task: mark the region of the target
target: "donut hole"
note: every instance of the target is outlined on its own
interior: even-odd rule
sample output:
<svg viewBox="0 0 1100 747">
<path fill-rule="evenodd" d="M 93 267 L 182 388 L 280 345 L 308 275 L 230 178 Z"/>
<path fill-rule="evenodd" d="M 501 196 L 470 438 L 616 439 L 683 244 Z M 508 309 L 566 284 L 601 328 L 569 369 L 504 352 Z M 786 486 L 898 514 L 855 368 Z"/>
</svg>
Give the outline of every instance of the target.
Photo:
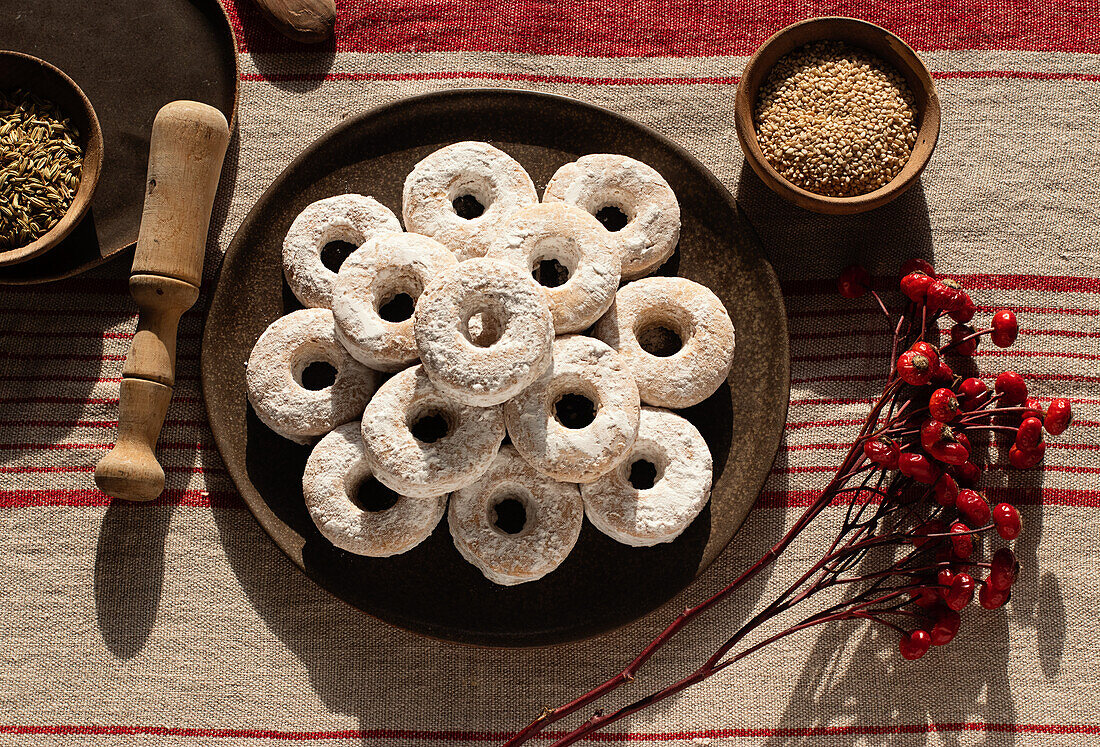
<svg viewBox="0 0 1100 747">
<path fill-rule="evenodd" d="M 463 194 L 452 200 L 452 205 L 457 215 L 461 218 L 468 220 L 474 219 L 482 215 L 485 211 L 485 207 L 477 197 L 471 194 Z"/>
<path fill-rule="evenodd" d="M 620 207 L 613 205 L 606 205 L 595 212 L 595 217 L 604 227 L 608 231 L 615 232 L 624 228 L 629 222 L 629 217 Z"/>
<path fill-rule="evenodd" d="M 327 242 L 322 247 L 320 253 L 321 262 L 328 269 L 333 272 L 338 272 L 345 260 L 358 248 L 356 245 L 341 239 L 336 239 Z"/>
<path fill-rule="evenodd" d="M 663 477 L 667 463 L 667 459 L 661 450 L 654 448 L 651 443 L 636 444 L 633 456 L 621 464 L 619 468 L 622 478 L 637 490 L 648 490 L 654 487 Z"/>
<path fill-rule="evenodd" d="M 466 220 L 473 220 L 483 215 L 491 202 L 492 189 L 490 184 L 483 179 L 465 177 L 452 184 L 448 192 L 448 198 L 455 213 L 460 218 Z"/>
<path fill-rule="evenodd" d="M 532 271 L 532 277 L 541 285 L 545 287 L 557 287 L 563 285 L 568 279 L 570 275 L 570 270 L 556 259 L 542 259 L 537 261 Z"/>
<path fill-rule="evenodd" d="M 583 391 L 567 391 L 558 396 L 554 402 L 553 411 L 555 419 L 563 426 L 570 429 L 578 429 L 585 428 L 593 422 L 598 411 L 598 401 L 593 392 Z"/>
<path fill-rule="evenodd" d="M 379 305 L 377 310 L 380 316 L 383 320 L 395 323 L 405 321 L 411 318 L 415 307 L 415 303 L 412 297 L 406 293 L 397 293 L 391 295 Z"/>
<path fill-rule="evenodd" d="M 378 513 L 391 509 L 401 500 L 402 496 L 384 485 L 373 477 L 365 477 L 359 481 L 353 490 L 349 491 L 349 498 L 356 507 L 365 512 Z"/>
<path fill-rule="evenodd" d="M 530 263 L 532 276 L 540 285 L 551 288 L 560 286 L 567 282 L 576 268 L 579 261 L 580 251 L 573 240 L 565 237 L 549 236 L 539 241 L 531 255 Z"/>
<path fill-rule="evenodd" d="M 477 347 L 485 348 L 490 347 L 500 339 L 504 332 L 503 309 L 489 304 L 475 308 L 461 319 L 460 330 L 467 341 Z"/>
<path fill-rule="evenodd" d="M 428 408 L 417 412 L 409 419 L 407 424 L 410 432 L 416 440 L 422 443 L 433 443 L 447 436 L 452 429 L 451 414 L 443 409 Z"/>
<path fill-rule="evenodd" d="M 302 371 L 300 377 L 300 383 L 303 388 L 312 391 L 320 391 L 333 385 L 336 379 L 337 371 L 333 365 L 326 361 L 316 361 L 307 365 Z"/>
<path fill-rule="evenodd" d="M 498 534 L 513 536 L 521 534 L 528 527 L 529 515 L 527 497 L 515 491 L 504 490 L 493 497 L 489 502 L 487 520 Z"/>
<path fill-rule="evenodd" d="M 643 351 L 657 357 L 668 357 L 677 353 L 684 347 L 684 343 L 687 336 L 683 325 L 677 319 L 663 315 L 656 315 L 644 319 L 640 319 L 634 330 L 634 335 Z"/>
</svg>

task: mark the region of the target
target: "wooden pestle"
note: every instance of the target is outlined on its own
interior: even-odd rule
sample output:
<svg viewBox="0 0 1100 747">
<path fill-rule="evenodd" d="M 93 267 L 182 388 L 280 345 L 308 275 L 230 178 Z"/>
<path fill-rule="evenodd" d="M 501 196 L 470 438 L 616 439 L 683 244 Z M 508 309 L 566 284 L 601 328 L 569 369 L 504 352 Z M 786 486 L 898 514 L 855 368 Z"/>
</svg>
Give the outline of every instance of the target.
<svg viewBox="0 0 1100 747">
<path fill-rule="evenodd" d="M 337 13 L 334 0 L 256 0 L 257 5 L 267 20 L 283 35 L 295 41 L 303 43 L 317 43 L 327 40 L 332 36 Z"/>
<path fill-rule="evenodd" d="M 216 108 L 193 101 L 175 101 L 164 106 L 157 114 L 152 128 L 145 200 L 129 285 L 130 291 L 139 308 L 139 321 L 123 370 L 119 404 L 118 438 L 115 447 L 96 465 L 95 482 L 102 491 L 114 497 L 134 501 L 152 501 L 164 490 L 164 473 L 155 456 L 155 448 L 172 393 L 175 377 L 176 334 L 180 317 L 198 299 L 209 220 L 230 135 L 226 117 Z"/>
</svg>

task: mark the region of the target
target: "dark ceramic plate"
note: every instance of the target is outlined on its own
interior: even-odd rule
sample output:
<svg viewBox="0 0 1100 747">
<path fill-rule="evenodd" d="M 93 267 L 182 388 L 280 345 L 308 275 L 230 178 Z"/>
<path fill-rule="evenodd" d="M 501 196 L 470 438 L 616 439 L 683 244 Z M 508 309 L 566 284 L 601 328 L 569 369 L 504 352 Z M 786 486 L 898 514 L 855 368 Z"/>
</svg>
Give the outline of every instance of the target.
<svg viewBox="0 0 1100 747">
<path fill-rule="evenodd" d="M 79 85 L 93 105 L 103 133 L 104 157 L 99 183 L 88 214 L 67 239 L 42 256 L 0 270 L 0 285 L 44 282 L 78 274 L 128 249 L 136 242 L 143 204 L 150 134 L 153 118 L 162 105 L 177 99 L 191 99 L 218 107 L 232 124 L 236 108 L 238 72 L 234 40 L 229 22 L 218 0 L 158 0 L 149 3 L 130 0 L 37 0 L 10 4 L 0 11 L 0 48 L 31 54 L 59 67 Z"/>
<path fill-rule="evenodd" d="M 762 487 L 779 445 L 789 394 L 789 360 L 785 310 L 776 278 L 730 194 L 701 164 L 672 142 L 627 118 L 568 98 L 509 90 L 462 90 L 426 95 L 386 106 L 345 122 L 312 145 L 278 177 L 246 218 L 227 252 L 206 325 L 202 355 L 202 378 L 206 404 L 217 445 L 241 494 L 265 530 L 313 580 L 349 603 L 394 625 L 438 638 L 494 646 L 543 645 L 585 638 L 624 625 L 659 607 L 694 580 L 730 542 Z M 282 239 L 294 217 L 312 201 L 350 191 L 373 195 L 400 216 L 402 181 L 416 162 L 439 147 L 462 140 L 489 140 L 526 166 L 540 192 L 558 166 L 591 152 L 622 153 L 651 164 L 671 183 L 682 205 L 683 225 L 679 249 L 659 272 L 685 276 L 709 286 L 723 299 L 737 328 L 737 346 L 730 381 L 707 401 L 682 413 L 700 429 L 714 454 L 715 478 L 712 501 L 687 531 L 673 543 L 646 549 L 631 548 L 608 539 L 586 522 L 575 550 L 556 571 L 536 582 L 506 588 L 490 583 L 454 549 L 444 520 L 427 541 L 406 554 L 387 559 L 362 558 L 336 549 L 318 534 L 304 506 L 299 482 L 309 450 L 278 437 L 260 423 L 246 401 L 245 364 L 252 346 L 270 322 L 298 307 L 284 283 L 280 257 Z"/>
</svg>

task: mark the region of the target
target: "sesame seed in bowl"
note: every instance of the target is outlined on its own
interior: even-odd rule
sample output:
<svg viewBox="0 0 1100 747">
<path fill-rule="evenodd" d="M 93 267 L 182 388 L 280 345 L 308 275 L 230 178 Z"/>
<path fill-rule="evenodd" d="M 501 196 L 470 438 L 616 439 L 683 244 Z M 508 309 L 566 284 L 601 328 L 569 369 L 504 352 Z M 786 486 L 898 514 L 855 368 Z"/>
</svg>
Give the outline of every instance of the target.
<svg viewBox="0 0 1100 747">
<path fill-rule="evenodd" d="M 749 60 L 738 88 L 735 114 L 737 131 L 748 163 L 770 189 L 797 205 L 820 213 L 845 214 L 870 210 L 892 200 L 917 181 L 934 148 L 939 132 L 939 101 L 927 69 L 905 43 L 885 29 L 856 19 L 819 18 L 793 25 L 771 37 Z"/>
</svg>

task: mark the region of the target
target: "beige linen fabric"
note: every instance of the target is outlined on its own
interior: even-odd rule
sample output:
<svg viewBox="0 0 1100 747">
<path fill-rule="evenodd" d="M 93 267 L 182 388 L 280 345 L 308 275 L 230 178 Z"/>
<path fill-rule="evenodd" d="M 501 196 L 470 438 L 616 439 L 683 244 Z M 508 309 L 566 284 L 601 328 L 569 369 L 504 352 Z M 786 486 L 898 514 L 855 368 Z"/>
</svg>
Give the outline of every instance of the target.
<svg viewBox="0 0 1100 747">
<path fill-rule="evenodd" d="M 984 347 L 978 363 L 986 373 L 1013 366 L 1040 396 L 1074 397 L 1078 423 L 1049 448 L 1042 480 L 997 470 L 985 484 L 1024 492 L 1024 534 L 1017 545 L 1024 569 L 1010 606 L 994 614 L 971 608 L 957 642 L 912 664 L 899 659 L 893 638 L 861 626 L 840 626 L 787 639 L 713 679 L 614 726 L 601 741 L 747 745 L 1100 744 L 1100 667 L 1096 666 L 1100 557 L 1100 375 L 1100 57 L 1088 54 L 981 51 L 922 53 L 935 72 L 944 108 L 944 133 L 922 183 L 898 201 L 873 213 L 846 218 L 813 216 L 781 202 L 745 169 L 732 124 L 734 82 L 746 58 L 588 58 L 482 53 L 340 53 L 242 54 L 239 137 L 232 143 L 212 225 L 202 303 L 209 301 L 221 252 L 260 193 L 307 144 L 349 115 L 414 94 L 456 86 L 513 85 L 573 96 L 634 117 L 688 148 L 738 197 L 786 288 L 792 340 L 792 402 L 784 445 L 760 503 L 726 554 L 674 605 L 693 604 L 760 555 L 822 484 L 879 386 L 889 349 L 869 302 L 839 299 L 831 279 L 854 260 L 887 277 L 910 255 L 930 255 L 941 271 L 958 274 L 984 313 L 1006 304 L 1020 309 L 1021 341 L 1009 352 Z M 136 320 L 123 259 L 72 281 L 0 292 L 0 740 L 3 745 L 418 745 L 494 744 L 549 705 L 562 703 L 612 674 L 671 618 L 672 607 L 597 640 L 545 650 L 479 650 L 430 641 L 381 624 L 328 595 L 299 573 L 266 537 L 235 494 L 207 428 L 197 376 L 203 309 L 188 311 L 181 324 L 178 383 L 158 452 L 168 472 L 166 500 L 157 505 L 107 504 L 93 486 L 91 468 L 114 440 L 119 376 Z M 684 634 L 624 693 L 637 694 L 694 666 L 751 610 L 793 578 L 820 549 L 834 512 L 762 579 Z M 481 71 L 459 79 L 395 79 L 397 73 Z M 301 70 L 327 71 L 328 80 L 262 81 Z M 532 74 L 528 82 L 494 80 L 519 70 Z M 705 82 L 671 83 L 685 75 Z"/>
</svg>

